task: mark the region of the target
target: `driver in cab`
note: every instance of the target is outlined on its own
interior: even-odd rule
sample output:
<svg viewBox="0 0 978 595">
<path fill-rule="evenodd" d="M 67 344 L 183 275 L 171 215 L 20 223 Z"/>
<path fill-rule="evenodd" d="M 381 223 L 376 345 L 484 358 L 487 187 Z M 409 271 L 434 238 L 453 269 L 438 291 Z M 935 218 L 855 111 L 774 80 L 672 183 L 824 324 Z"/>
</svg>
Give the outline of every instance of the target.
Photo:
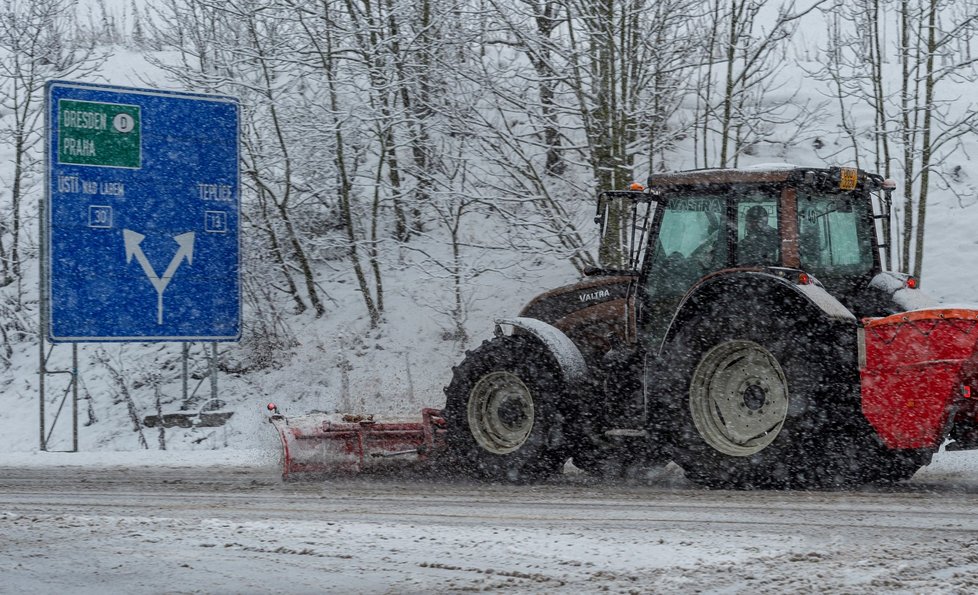
<svg viewBox="0 0 978 595">
<path fill-rule="evenodd" d="M 779 240 L 777 230 L 768 224 L 769 215 L 767 209 L 760 205 L 754 205 L 747 210 L 745 218 L 745 236 L 738 241 L 737 256 L 738 263 L 743 265 L 778 264 L 778 248 Z"/>
</svg>

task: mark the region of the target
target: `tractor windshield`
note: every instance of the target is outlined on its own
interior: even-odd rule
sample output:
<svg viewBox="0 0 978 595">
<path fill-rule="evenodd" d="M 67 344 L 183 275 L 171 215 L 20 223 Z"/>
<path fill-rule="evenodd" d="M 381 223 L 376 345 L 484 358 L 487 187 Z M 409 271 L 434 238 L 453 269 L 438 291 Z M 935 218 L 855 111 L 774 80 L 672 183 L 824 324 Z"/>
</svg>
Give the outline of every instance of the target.
<svg viewBox="0 0 978 595">
<path fill-rule="evenodd" d="M 873 275 L 874 263 L 872 242 L 873 224 L 867 201 L 853 200 L 853 196 L 847 193 L 824 193 L 799 190 L 798 199 L 799 254 L 801 267 L 825 282 L 841 279 L 861 278 Z"/>
</svg>

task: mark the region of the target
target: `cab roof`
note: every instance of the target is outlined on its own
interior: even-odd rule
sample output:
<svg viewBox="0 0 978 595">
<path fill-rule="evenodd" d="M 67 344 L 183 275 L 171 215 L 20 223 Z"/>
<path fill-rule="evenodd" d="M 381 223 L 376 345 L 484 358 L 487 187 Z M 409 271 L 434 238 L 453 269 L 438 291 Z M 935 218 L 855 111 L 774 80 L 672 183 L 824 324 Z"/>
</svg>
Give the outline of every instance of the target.
<svg viewBox="0 0 978 595">
<path fill-rule="evenodd" d="M 660 189 L 672 187 L 692 187 L 708 185 L 753 184 L 774 184 L 790 182 L 809 185 L 828 186 L 852 190 L 858 188 L 873 190 L 881 189 L 883 182 L 883 177 L 859 169 L 835 167 L 827 168 L 805 167 L 789 164 L 767 164 L 744 168 L 728 169 L 701 169 L 652 174 L 648 179 L 647 187 L 651 189 Z M 850 176 L 855 172 L 856 184 L 854 188 L 847 188 L 841 185 L 844 174 Z"/>
</svg>

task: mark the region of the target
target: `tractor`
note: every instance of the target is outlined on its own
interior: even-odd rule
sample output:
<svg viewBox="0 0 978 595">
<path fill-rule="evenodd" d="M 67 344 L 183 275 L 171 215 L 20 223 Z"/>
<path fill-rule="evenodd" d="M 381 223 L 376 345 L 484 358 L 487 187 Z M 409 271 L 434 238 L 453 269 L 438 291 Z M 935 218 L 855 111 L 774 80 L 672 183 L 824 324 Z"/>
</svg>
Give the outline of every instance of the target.
<svg viewBox="0 0 978 595">
<path fill-rule="evenodd" d="M 785 165 L 742 169 L 699 170 L 651 175 L 644 187 L 599 194 L 596 219 L 603 239 L 621 246 L 624 266 L 585 270 L 585 280 L 538 295 L 517 316 L 496 320 L 494 337 L 468 353 L 454 369 L 439 420 L 439 463 L 491 481 L 524 481 L 559 473 L 568 460 L 583 471 L 603 477 L 629 476 L 674 461 L 696 484 L 732 488 L 812 488 L 909 479 L 940 448 L 978 448 L 978 423 L 972 389 L 978 385 L 978 309 L 942 307 L 920 291 L 918 279 L 889 269 L 892 180 L 854 168 L 810 168 Z"/>
</svg>

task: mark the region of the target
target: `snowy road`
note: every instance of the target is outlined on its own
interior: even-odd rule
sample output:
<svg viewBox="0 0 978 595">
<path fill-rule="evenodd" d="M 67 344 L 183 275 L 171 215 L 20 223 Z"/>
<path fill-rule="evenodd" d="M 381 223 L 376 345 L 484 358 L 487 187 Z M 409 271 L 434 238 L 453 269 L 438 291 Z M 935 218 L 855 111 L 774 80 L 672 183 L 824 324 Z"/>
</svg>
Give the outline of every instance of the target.
<svg viewBox="0 0 978 595">
<path fill-rule="evenodd" d="M 319 592 L 416 593 L 482 590 L 511 593 L 646 592 L 718 592 L 961 593 L 978 591 L 978 481 L 935 472 L 919 474 L 913 482 L 889 491 L 829 492 L 735 492 L 702 490 L 688 485 L 677 470 L 639 484 L 599 485 L 574 475 L 542 485 L 526 486 L 432 483 L 409 478 L 350 479 L 282 484 L 268 467 L 160 467 L 87 469 L 83 467 L 0 467 L 0 592 L 62 593 Z"/>
</svg>

